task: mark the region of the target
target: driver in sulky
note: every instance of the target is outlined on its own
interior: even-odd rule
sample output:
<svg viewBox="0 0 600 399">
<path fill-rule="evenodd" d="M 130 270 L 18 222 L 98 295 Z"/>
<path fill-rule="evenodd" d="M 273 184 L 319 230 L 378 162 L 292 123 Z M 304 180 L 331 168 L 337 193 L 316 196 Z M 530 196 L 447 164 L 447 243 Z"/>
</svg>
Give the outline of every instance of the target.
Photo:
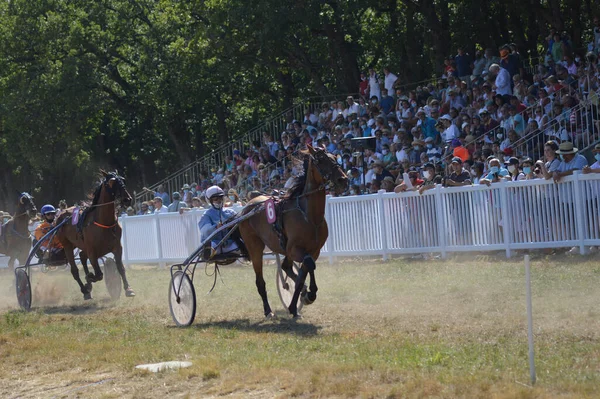
<svg viewBox="0 0 600 399">
<path fill-rule="evenodd" d="M 203 215 L 198 225 L 199 225 L 202 241 L 206 240 L 212 233 L 238 214 L 232 209 L 223 209 L 225 193 L 220 187 L 215 185 L 210 187 L 206 191 L 206 197 L 211 207 Z M 239 248 L 232 234 L 217 251 L 217 246 L 228 232 L 224 230 L 212 238 L 210 246 L 205 247 L 204 258 L 209 259 L 213 254 L 217 253 L 221 254 L 228 253 L 235 255 L 239 255 Z"/>
<path fill-rule="evenodd" d="M 41 244 L 40 248 L 43 252 L 43 262 L 50 264 L 58 262 L 62 263 L 66 258 L 64 253 L 64 249 L 55 234 L 54 236 L 48 238 Z M 42 207 L 40 211 L 42 217 L 42 221 L 36 228 L 34 233 L 36 242 L 37 242 L 53 228 L 56 214 L 56 210 L 54 206 L 47 204 Z"/>
</svg>

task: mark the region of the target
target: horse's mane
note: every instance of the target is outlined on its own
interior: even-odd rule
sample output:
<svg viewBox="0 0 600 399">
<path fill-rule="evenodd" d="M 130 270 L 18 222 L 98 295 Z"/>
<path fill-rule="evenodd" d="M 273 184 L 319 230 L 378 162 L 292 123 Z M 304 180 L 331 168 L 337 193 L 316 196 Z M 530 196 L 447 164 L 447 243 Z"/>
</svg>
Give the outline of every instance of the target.
<svg viewBox="0 0 600 399">
<path fill-rule="evenodd" d="M 288 199 L 301 195 L 304 190 L 306 183 L 308 169 L 309 151 L 300 150 L 297 155 L 291 158 L 293 164 L 297 167 L 302 167 L 302 172 L 293 178 L 291 186 L 283 197 L 283 198 Z"/>
</svg>

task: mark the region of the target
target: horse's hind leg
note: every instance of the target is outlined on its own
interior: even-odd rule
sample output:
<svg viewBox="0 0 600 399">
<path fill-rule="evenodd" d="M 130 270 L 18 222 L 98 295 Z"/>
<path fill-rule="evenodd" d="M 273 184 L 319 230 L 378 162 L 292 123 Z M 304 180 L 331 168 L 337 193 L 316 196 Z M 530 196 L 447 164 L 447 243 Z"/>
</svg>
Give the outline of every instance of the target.
<svg viewBox="0 0 600 399">
<path fill-rule="evenodd" d="M 100 268 L 99 264 L 98 259 L 95 255 L 91 254 L 90 253 L 88 258 L 94 270 L 94 275 L 89 274 L 89 279 L 91 282 L 95 282 L 102 281 L 103 279 L 103 274 Z"/>
<path fill-rule="evenodd" d="M 126 275 L 126 271 L 122 261 L 122 246 L 113 251 L 114 256 L 118 271 L 122 279 L 123 283 L 124 290 L 127 297 L 134 297 L 135 293 L 129 284 Z"/>
<path fill-rule="evenodd" d="M 264 315 L 267 317 L 273 317 L 274 315 L 269 304 L 267 294 L 265 281 L 263 275 L 263 253 L 265 246 L 263 242 L 258 238 L 252 237 L 252 239 L 245 242 L 248 249 L 250 257 L 252 261 L 256 277 L 255 281 L 259 295 L 260 295 L 263 303 Z"/>
<path fill-rule="evenodd" d="M 281 268 L 285 271 L 286 275 L 295 281 L 296 281 L 297 277 L 297 275 L 294 271 L 293 266 L 293 261 L 287 256 L 285 256 L 282 262 Z"/>
<path fill-rule="evenodd" d="M 89 281 L 85 286 L 80 278 L 79 271 L 75 262 L 73 251 L 74 247 L 64 247 L 66 257 L 69 264 L 71 268 L 71 273 L 78 284 L 79 284 L 81 292 L 84 294 L 84 299 L 88 300 L 92 299 L 91 290 L 92 292 L 92 285 Z"/>
</svg>

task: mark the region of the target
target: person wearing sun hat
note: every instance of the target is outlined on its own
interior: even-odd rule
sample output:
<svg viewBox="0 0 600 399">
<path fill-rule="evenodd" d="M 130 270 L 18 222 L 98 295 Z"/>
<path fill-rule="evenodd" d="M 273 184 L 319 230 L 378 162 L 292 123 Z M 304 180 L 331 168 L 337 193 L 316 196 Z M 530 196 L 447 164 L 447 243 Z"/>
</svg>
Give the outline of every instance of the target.
<svg viewBox="0 0 600 399">
<path fill-rule="evenodd" d="M 588 165 L 587 159 L 578 153 L 578 149 L 574 147 L 572 142 L 567 141 L 560 143 L 558 153 L 561 159 L 561 163 L 559 165 L 558 170 L 554 172 L 553 177 L 554 181 L 558 182 L 565 176 L 572 175 L 574 170 L 581 170 Z"/>
</svg>

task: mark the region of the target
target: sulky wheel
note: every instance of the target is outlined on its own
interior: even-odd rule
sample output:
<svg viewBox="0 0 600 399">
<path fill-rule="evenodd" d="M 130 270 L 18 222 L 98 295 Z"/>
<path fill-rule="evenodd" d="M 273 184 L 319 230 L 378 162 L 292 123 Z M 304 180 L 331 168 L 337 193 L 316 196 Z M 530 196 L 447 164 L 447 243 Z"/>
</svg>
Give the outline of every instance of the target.
<svg viewBox="0 0 600 399">
<path fill-rule="evenodd" d="M 122 289 L 121 277 L 118 271 L 116 262 L 113 258 L 107 257 L 104 261 L 104 278 L 106 287 L 109 294 L 112 300 L 115 301 L 119 299 L 121 295 Z"/>
<path fill-rule="evenodd" d="M 279 254 L 276 254 L 277 267 L 276 278 L 276 284 L 279 296 L 280 299 L 285 309 L 288 310 L 290 304 L 293 296 L 296 285 L 295 281 L 291 278 L 287 276 L 286 272 L 282 268 L 282 263 Z M 297 302 L 297 309 L 299 313 L 303 306 L 302 301 L 300 296 Z M 298 265 L 294 261 L 293 265 L 293 269 L 296 274 L 298 274 L 299 269 Z"/>
<path fill-rule="evenodd" d="M 194 320 L 196 311 L 196 298 L 194 286 L 189 276 L 182 271 L 176 271 L 171 279 L 169 289 L 169 304 L 172 317 L 177 326 L 190 326 Z"/>
<path fill-rule="evenodd" d="M 21 308 L 26 311 L 30 310 L 32 301 L 32 293 L 30 281 L 29 276 L 22 267 L 15 270 L 16 276 L 16 291 L 18 302 Z"/>
</svg>

